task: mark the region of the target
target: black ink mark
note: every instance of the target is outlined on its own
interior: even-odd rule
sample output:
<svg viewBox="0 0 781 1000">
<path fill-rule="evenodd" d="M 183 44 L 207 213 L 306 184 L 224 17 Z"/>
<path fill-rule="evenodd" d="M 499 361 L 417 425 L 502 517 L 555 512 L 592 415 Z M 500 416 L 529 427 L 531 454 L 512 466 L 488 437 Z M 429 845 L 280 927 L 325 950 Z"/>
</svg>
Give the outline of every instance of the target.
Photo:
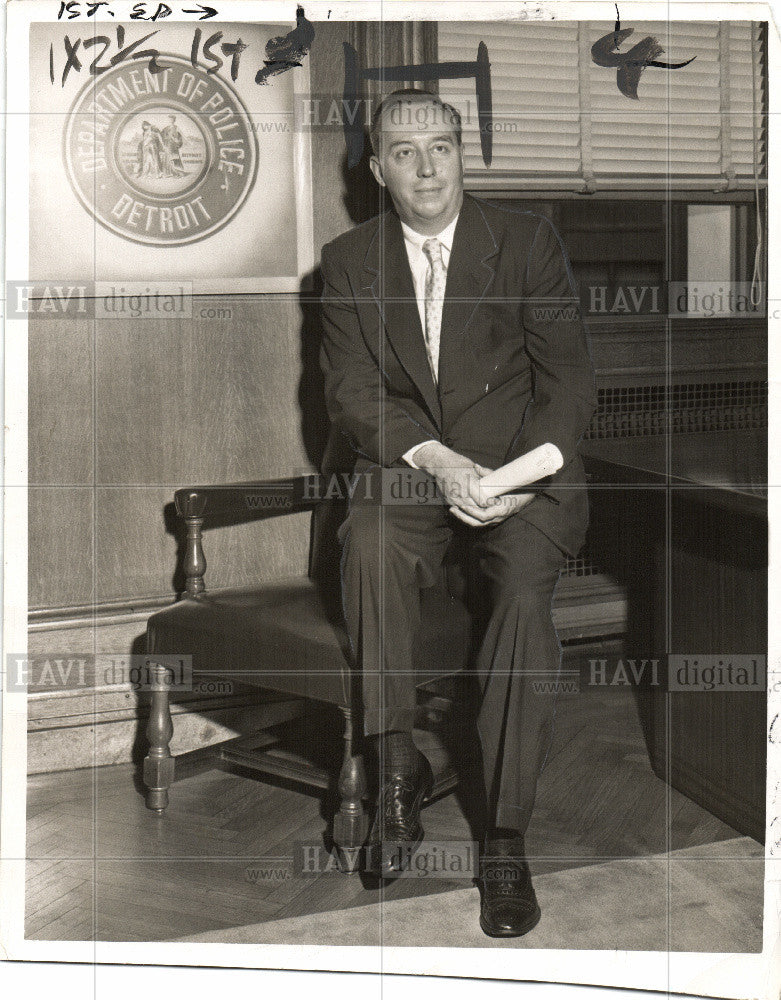
<svg viewBox="0 0 781 1000">
<path fill-rule="evenodd" d="M 198 4 L 200 10 L 190 9 L 183 9 L 182 13 L 201 13 L 201 16 L 197 19 L 201 20 L 211 18 L 217 15 L 217 11 L 216 9 Z"/>
<path fill-rule="evenodd" d="M 315 36 L 314 26 L 306 19 L 303 7 L 299 6 L 296 12 L 297 27 L 286 35 L 273 38 L 269 40 L 266 46 L 266 54 L 268 58 L 264 60 L 265 68 L 258 70 L 255 79 L 256 84 L 265 85 L 270 77 L 281 74 L 292 68 L 301 66 L 303 58 L 308 54 Z"/>
<path fill-rule="evenodd" d="M 149 58 L 148 68 L 150 72 L 157 74 L 169 69 L 170 65 L 158 63 L 159 51 L 155 48 L 137 49 L 158 32 L 153 31 L 125 46 L 125 26 L 118 24 L 116 28 L 116 46 L 119 51 L 105 64 L 100 63 L 112 44 L 109 35 L 95 35 L 85 39 L 77 38 L 73 42 L 67 34 L 63 38 L 65 53 L 65 63 L 62 73 L 62 87 L 72 71 L 78 74 L 83 68 L 79 53 L 82 46 L 85 50 L 97 46 L 103 47 L 88 68 L 90 75 L 96 76 L 109 70 L 123 61 Z M 231 43 L 224 42 L 221 30 L 211 34 L 201 46 L 202 30 L 195 27 L 190 53 L 190 60 L 193 66 L 199 66 L 199 56 L 202 52 L 201 63 L 208 73 L 213 75 L 221 71 L 226 61 L 222 56 L 230 58 L 230 77 L 235 82 L 238 78 L 241 55 L 249 47 L 240 37 Z M 49 74 L 52 85 L 55 78 L 55 61 L 54 46 L 52 42 L 49 55 Z"/>
<path fill-rule="evenodd" d="M 172 14 L 172 10 L 166 3 L 158 3 L 157 9 L 153 14 L 146 16 L 144 3 L 138 3 L 133 6 L 130 16 L 130 20 L 144 20 L 155 21 L 164 19 Z"/>
<path fill-rule="evenodd" d="M 475 84 L 482 158 L 486 166 L 490 166 L 492 159 L 492 98 L 490 64 L 487 47 L 482 40 L 478 46 L 477 59 L 473 62 L 451 62 L 367 68 L 359 69 L 356 49 L 348 43 L 343 43 L 345 66 L 345 82 L 343 94 L 344 132 L 348 155 L 348 169 L 356 166 L 360 161 L 363 152 L 365 119 L 364 102 L 359 99 L 358 86 L 360 80 L 380 80 L 392 82 L 402 82 L 410 80 L 475 79 Z"/>
<path fill-rule="evenodd" d="M 223 34 L 220 30 L 209 36 L 203 46 L 203 55 L 205 60 L 208 60 L 214 64 L 207 68 L 206 72 L 210 74 L 217 74 L 223 66 L 224 60 L 212 50 L 222 40 Z M 235 83 L 238 76 L 240 58 L 242 53 L 247 49 L 248 45 L 238 38 L 235 43 L 222 43 L 219 48 L 225 56 L 232 55 L 230 72 L 231 78 Z M 190 55 L 190 61 L 193 66 L 197 65 L 198 55 L 202 34 L 201 29 L 195 28 Z"/>
<path fill-rule="evenodd" d="M 110 59 L 110 67 L 105 67 L 105 69 L 112 67 L 125 60 L 131 55 L 135 59 L 139 59 L 149 57 L 149 68 L 150 72 L 157 74 L 170 67 L 166 66 L 161 66 L 156 62 L 159 55 L 158 50 L 152 48 L 136 51 L 137 47 L 152 36 L 159 32 L 153 31 L 123 48 Z M 118 45 L 121 46 L 124 39 L 124 30 L 123 28 L 121 38 L 119 32 L 121 26 L 118 26 Z"/>
<path fill-rule="evenodd" d="M 769 825 L 770 827 L 771 835 L 769 849 L 771 856 L 776 856 L 781 848 L 781 834 L 777 833 L 777 831 L 781 830 L 781 825 L 779 822 L 779 817 L 775 816 Z"/>
<path fill-rule="evenodd" d="M 81 44 L 81 39 L 76 39 L 75 43 L 71 43 L 68 35 L 64 35 L 64 45 L 66 53 L 66 62 L 63 70 L 62 79 L 62 85 L 63 87 L 72 67 L 75 72 L 80 72 L 82 64 L 78 58 L 77 52 Z"/>
<path fill-rule="evenodd" d="M 621 30 L 619 12 L 616 4 L 616 19 L 614 31 L 604 36 L 594 43 L 591 50 L 592 61 L 598 66 L 617 69 L 617 86 L 621 93 L 630 99 L 638 100 L 637 89 L 642 72 L 648 66 L 668 69 L 672 70 L 682 68 L 692 62 L 697 56 L 680 63 L 669 63 L 658 61 L 657 57 L 665 51 L 656 38 L 649 36 L 637 43 L 625 54 L 618 51 L 622 42 L 635 32 L 633 28 Z"/>
<path fill-rule="evenodd" d="M 158 32 L 153 31 L 127 46 L 124 45 L 125 31 L 123 25 L 116 25 L 116 31 L 118 52 L 112 57 L 107 65 L 99 65 L 100 60 L 111 44 L 110 37 L 103 35 L 96 35 L 84 40 L 77 38 L 73 43 L 67 34 L 63 39 L 66 56 L 66 60 L 62 75 L 61 84 L 63 88 L 72 69 L 77 74 L 83 67 L 78 55 L 79 48 L 83 45 L 85 49 L 99 45 L 104 46 L 89 67 L 90 74 L 96 76 L 112 68 L 119 63 L 129 58 L 138 59 L 149 58 L 149 71 L 156 74 L 162 72 L 170 67 L 157 64 L 158 50 L 151 48 L 136 51 L 137 47 Z M 50 67 L 53 74 L 53 61 Z"/>
<path fill-rule="evenodd" d="M 81 12 L 78 10 L 79 4 L 76 0 L 69 0 L 69 2 L 61 1 L 57 19 L 60 20 L 65 12 L 68 14 L 68 20 L 74 19 L 79 17 Z M 87 18 L 92 17 L 100 7 L 107 7 L 106 13 L 113 18 L 116 15 L 109 9 L 107 0 L 90 0 L 86 3 L 87 11 Z"/>
<path fill-rule="evenodd" d="M 771 721 L 769 728 L 768 741 L 771 745 L 777 743 L 776 736 L 776 725 L 780 716 L 776 714 Z"/>
<path fill-rule="evenodd" d="M 94 59 L 90 65 L 89 70 L 90 74 L 94 76 L 109 69 L 109 66 L 100 66 L 99 63 L 102 57 L 110 47 L 111 43 L 111 39 L 107 36 L 101 35 L 96 35 L 91 38 L 85 39 L 83 43 L 85 50 L 98 45 L 102 45 L 102 49 Z"/>
</svg>

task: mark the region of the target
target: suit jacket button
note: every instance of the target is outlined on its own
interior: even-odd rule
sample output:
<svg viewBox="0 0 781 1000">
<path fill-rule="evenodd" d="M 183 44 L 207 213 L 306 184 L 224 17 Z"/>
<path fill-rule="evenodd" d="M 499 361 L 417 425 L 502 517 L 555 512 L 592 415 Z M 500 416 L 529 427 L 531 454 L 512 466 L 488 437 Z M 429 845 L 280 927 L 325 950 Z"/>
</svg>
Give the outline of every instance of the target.
<svg viewBox="0 0 781 1000">
<path fill-rule="evenodd" d="M 447 436 L 442 439 L 443 444 L 448 447 L 452 447 L 454 443 L 453 438 L 448 436 Z"/>
</svg>

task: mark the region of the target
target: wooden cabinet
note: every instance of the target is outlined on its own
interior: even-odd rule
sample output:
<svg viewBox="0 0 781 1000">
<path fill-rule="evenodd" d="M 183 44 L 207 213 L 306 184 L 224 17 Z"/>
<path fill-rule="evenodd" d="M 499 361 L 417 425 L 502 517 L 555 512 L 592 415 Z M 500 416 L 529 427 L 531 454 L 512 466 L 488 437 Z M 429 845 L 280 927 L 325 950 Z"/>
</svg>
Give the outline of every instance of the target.
<svg viewBox="0 0 781 1000">
<path fill-rule="evenodd" d="M 721 683 L 733 656 L 755 656 L 760 666 L 767 654 L 767 555 L 766 446 L 763 433 L 753 431 L 716 434 L 686 434 L 588 443 L 587 452 L 591 473 L 602 486 L 610 484 L 613 503 L 620 502 L 621 486 L 632 499 L 634 530 L 627 533 L 628 561 L 638 560 L 645 567 L 649 653 L 668 668 L 670 656 L 692 656 L 701 668 L 709 661 L 724 667 L 696 689 L 679 690 L 666 669 L 660 669 L 660 685 L 644 689 L 640 704 L 654 773 L 741 832 L 763 841 L 765 824 L 766 690 L 761 669 L 757 686 L 726 690 Z M 591 502 L 599 505 L 599 489 Z M 694 681 L 693 670 L 685 680 Z"/>
</svg>

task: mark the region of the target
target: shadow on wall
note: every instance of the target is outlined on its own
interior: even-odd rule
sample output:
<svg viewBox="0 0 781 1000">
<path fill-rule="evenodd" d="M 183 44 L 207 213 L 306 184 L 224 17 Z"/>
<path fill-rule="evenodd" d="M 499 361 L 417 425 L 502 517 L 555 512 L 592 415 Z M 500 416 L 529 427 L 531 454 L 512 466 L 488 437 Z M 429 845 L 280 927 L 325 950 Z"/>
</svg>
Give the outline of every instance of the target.
<svg viewBox="0 0 781 1000">
<path fill-rule="evenodd" d="M 337 436 L 329 441 L 330 426 L 324 396 L 324 382 L 319 360 L 322 331 L 320 298 L 322 291 L 322 279 L 319 266 L 302 278 L 299 290 L 299 305 L 301 313 L 300 338 L 300 378 L 297 395 L 301 422 L 301 438 L 306 456 L 313 468 L 322 469 L 325 460 L 330 467 L 350 472 L 355 458 L 346 442 Z M 348 169 L 346 152 L 341 164 L 343 182 L 341 196 L 350 224 L 359 225 L 384 210 L 384 192 L 378 186 L 369 168 L 370 148 L 367 140 L 363 157 L 355 168 Z M 173 589 L 179 597 L 185 590 L 185 575 L 182 569 L 186 543 L 186 529 L 172 502 L 166 504 L 163 511 L 164 529 L 176 542 L 176 560 L 172 580 Z"/>
<path fill-rule="evenodd" d="M 320 299 L 322 291 L 322 279 L 319 267 L 304 277 L 300 287 L 299 302 L 302 316 L 301 331 L 301 376 L 298 393 L 302 424 L 302 438 L 307 457 L 314 467 L 322 469 L 327 447 L 329 468 L 347 469 L 347 462 L 351 468 L 352 454 L 343 443 L 333 440 L 329 442 L 329 424 L 324 396 L 323 379 L 319 361 L 319 353 L 322 334 Z M 352 225 L 359 225 L 383 211 L 385 206 L 384 192 L 376 183 L 369 167 L 370 149 L 367 139 L 363 156 L 356 168 L 348 169 L 346 152 L 342 161 L 342 200 Z"/>
</svg>

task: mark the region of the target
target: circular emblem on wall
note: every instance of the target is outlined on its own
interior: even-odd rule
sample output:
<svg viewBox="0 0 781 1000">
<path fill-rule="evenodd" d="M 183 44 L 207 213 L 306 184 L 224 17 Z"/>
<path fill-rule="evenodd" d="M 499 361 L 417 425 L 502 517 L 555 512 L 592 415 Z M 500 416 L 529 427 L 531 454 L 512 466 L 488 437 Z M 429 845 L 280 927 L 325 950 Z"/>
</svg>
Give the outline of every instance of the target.
<svg viewBox="0 0 781 1000">
<path fill-rule="evenodd" d="M 171 246 L 197 242 L 220 230 L 240 209 L 256 181 L 259 147 L 244 104 L 229 83 L 180 57 L 161 53 L 159 63 L 164 67 L 160 73 L 152 73 L 146 64 L 122 64 L 92 80 L 77 96 L 67 117 L 64 133 L 64 156 L 68 177 L 79 200 L 101 225 L 126 239 L 146 245 Z"/>
</svg>

